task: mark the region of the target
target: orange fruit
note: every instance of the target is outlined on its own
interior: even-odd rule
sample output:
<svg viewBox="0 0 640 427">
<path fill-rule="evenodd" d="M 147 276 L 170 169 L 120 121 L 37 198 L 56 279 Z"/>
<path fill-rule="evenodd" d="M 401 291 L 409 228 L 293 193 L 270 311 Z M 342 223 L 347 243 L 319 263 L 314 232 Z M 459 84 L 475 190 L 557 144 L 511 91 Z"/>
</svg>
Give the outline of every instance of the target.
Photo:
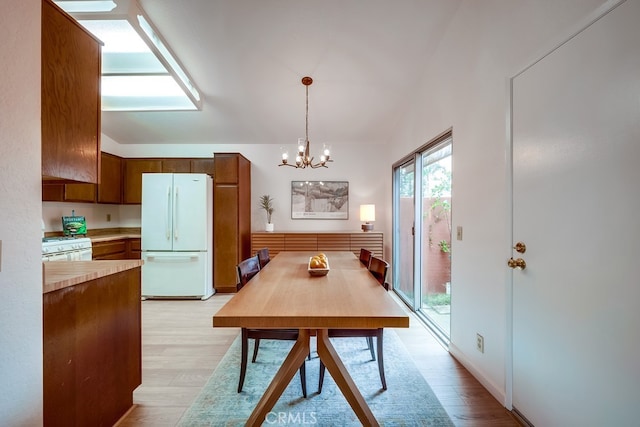
<svg viewBox="0 0 640 427">
<path fill-rule="evenodd" d="M 313 257 L 310 262 L 310 268 L 314 269 L 317 268 L 324 268 L 322 265 L 322 260 L 318 259 L 320 258 Z"/>
</svg>

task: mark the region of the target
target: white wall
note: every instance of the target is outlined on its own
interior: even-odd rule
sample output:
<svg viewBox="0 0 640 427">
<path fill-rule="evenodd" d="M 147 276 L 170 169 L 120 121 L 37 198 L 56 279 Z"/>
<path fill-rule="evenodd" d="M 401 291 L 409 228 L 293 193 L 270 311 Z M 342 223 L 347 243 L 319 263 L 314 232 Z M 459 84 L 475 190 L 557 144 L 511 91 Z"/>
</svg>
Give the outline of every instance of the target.
<svg viewBox="0 0 640 427">
<path fill-rule="evenodd" d="M 507 329 L 509 272 L 505 263 L 511 254 L 509 204 L 507 173 L 507 79 L 571 34 L 575 27 L 586 20 L 605 1 L 482 1 L 463 1 L 429 66 L 419 89 L 390 147 L 390 160 L 399 158 L 448 128 L 453 127 L 453 228 L 464 226 L 463 241 L 452 241 L 452 281 L 451 350 L 499 400 L 508 406 L 507 381 L 509 338 Z M 475 348 L 477 331 L 485 337 L 485 351 L 482 355 Z"/>
<path fill-rule="evenodd" d="M 0 7 L 2 22 L 0 29 L 0 123 L 0 238 L 1 242 L 0 290 L 0 424 L 13 426 L 22 425 L 42 425 L 42 281 L 40 228 L 41 194 L 40 127 L 40 0 L 24 0 L 17 2 L 1 2 Z"/>
</svg>

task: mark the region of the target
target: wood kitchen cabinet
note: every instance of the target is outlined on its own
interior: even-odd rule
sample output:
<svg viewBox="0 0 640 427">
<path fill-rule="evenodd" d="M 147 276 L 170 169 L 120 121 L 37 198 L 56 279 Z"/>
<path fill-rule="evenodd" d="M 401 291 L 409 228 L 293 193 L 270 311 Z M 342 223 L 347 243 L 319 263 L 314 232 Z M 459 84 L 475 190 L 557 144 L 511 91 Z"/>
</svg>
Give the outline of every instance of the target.
<svg viewBox="0 0 640 427">
<path fill-rule="evenodd" d="M 123 204 L 141 204 L 142 192 L 142 173 L 162 173 L 162 159 L 124 159 L 123 172 Z"/>
<path fill-rule="evenodd" d="M 92 260 L 120 260 L 127 259 L 127 239 L 117 239 L 119 240 L 114 240 L 99 242 L 92 242 Z"/>
<path fill-rule="evenodd" d="M 101 175 L 100 183 L 98 186 L 98 203 L 120 204 L 122 201 L 122 160 L 120 157 L 107 153 L 102 152 L 101 155 Z"/>
<path fill-rule="evenodd" d="M 150 158 L 126 159 L 123 159 L 123 203 L 128 204 L 140 204 L 142 195 L 142 173 L 206 173 L 213 176 L 214 164 L 213 158 Z"/>
<path fill-rule="evenodd" d="M 120 204 L 122 201 L 122 181 L 121 158 L 108 153 L 101 152 L 101 161 L 100 184 L 97 185 L 93 184 L 53 184 L 43 181 L 42 190 L 42 201 L 48 201 L 79 202 L 91 202 Z"/>
<path fill-rule="evenodd" d="M 191 173 L 191 164 L 190 159 L 186 158 L 170 158 L 162 159 L 162 173 Z"/>
<path fill-rule="evenodd" d="M 42 163 L 42 180 L 47 181 L 71 181 L 97 184 L 99 180 L 100 164 L 100 124 L 101 110 L 100 87 L 101 65 L 101 43 L 72 18 L 63 11 L 50 0 L 42 0 L 41 41 L 41 109 Z"/>
<path fill-rule="evenodd" d="M 141 306 L 141 266 L 130 267 L 136 261 L 128 261 L 129 265 L 112 264 L 84 263 L 79 268 L 86 273 L 83 280 L 75 285 L 44 291 L 42 301 L 43 348 L 42 353 L 43 384 L 42 389 L 43 402 L 42 407 L 44 426 L 113 426 L 133 406 L 133 391 L 142 383 Z M 45 287 L 53 281 L 52 276 L 69 277 L 69 270 L 63 273 L 59 271 L 63 263 L 43 263 L 43 274 Z"/>
<path fill-rule="evenodd" d="M 80 202 L 96 202 L 96 184 L 48 184 L 43 181 L 42 188 L 42 201 L 57 201 Z"/>
<path fill-rule="evenodd" d="M 196 158 L 194 159 L 190 159 L 190 169 L 191 173 L 205 173 L 213 177 L 214 175 L 214 158 Z"/>
<path fill-rule="evenodd" d="M 124 238 L 120 239 L 103 241 L 92 241 L 92 260 L 114 260 L 137 259 L 141 259 L 141 238 Z"/>
<path fill-rule="evenodd" d="M 204 173 L 214 176 L 214 158 L 140 158 L 132 159 L 122 158 L 109 153 L 101 152 L 101 161 L 100 184 L 87 184 L 66 184 L 43 181 L 42 190 L 42 201 L 74 202 L 95 202 L 107 204 L 140 204 L 142 191 L 142 173 Z"/>
<path fill-rule="evenodd" d="M 127 259 L 141 259 L 141 238 L 128 238 L 126 244 L 127 242 L 127 253 L 126 255 Z"/>
<path fill-rule="evenodd" d="M 251 162 L 239 153 L 214 153 L 214 200 L 213 204 L 214 214 L 214 269 L 213 273 L 216 292 L 235 292 L 237 283 L 236 276 L 236 265 L 242 260 L 250 256 L 251 246 Z"/>
</svg>

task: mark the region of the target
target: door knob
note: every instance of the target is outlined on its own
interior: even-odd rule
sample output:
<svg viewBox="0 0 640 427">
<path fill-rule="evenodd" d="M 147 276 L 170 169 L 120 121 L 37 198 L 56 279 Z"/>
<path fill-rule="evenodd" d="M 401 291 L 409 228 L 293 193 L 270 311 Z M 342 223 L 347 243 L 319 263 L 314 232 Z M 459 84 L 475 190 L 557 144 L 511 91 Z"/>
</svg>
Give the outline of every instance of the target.
<svg viewBox="0 0 640 427">
<path fill-rule="evenodd" d="M 510 258 L 507 263 L 510 268 L 515 269 L 524 270 L 526 267 L 526 263 L 524 259 L 520 258 L 515 259 L 511 258 Z"/>
<path fill-rule="evenodd" d="M 516 252 L 521 253 L 525 253 L 526 251 L 526 245 L 522 242 L 517 242 L 513 248 Z"/>
</svg>

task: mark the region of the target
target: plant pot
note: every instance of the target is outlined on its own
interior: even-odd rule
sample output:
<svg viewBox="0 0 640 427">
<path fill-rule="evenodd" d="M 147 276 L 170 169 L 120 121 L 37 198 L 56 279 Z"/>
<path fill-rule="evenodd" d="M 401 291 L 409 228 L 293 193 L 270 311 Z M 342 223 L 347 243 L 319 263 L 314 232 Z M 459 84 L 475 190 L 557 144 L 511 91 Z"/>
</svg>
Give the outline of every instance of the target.
<svg viewBox="0 0 640 427">
<path fill-rule="evenodd" d="M 265 226 L 265 231 L 269 232 L 273 232 L 274 230 L 274 224 L 272 223 L 266 223 Z"/>
</svg>

